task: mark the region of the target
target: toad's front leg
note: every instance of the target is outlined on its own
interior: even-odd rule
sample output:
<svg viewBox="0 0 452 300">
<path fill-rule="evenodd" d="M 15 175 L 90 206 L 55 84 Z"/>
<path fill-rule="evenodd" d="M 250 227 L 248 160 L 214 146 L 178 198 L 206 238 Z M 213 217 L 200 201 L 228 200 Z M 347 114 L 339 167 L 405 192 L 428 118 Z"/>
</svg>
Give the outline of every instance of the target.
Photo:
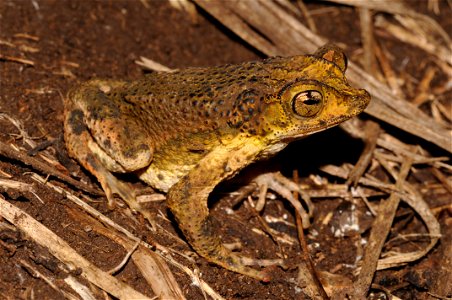
<svg viewBox="0 0 452 300">
<path fill-rule="evenodd" d="M 238 138 L 236 138 L 226 146 L 218 147 L 201 160 L 197 166 L 187 175 L 172 187 L 169 192 L 167 198 L 168 205 L 175 217 L 180 227 L 188 241 L 195 251 L 209 261 L 217 264 L 229 270 L 236 272 L 264 281 L 270 281 L 270 276 L 264 271 L 259 271 L 247 266 L 244 261 L 246 258 L 232 252 L 223 246 L 217 234 L 213 231 L 212 218 L 209 214 L 207 203 L 208 197 L 215 186 L 223 180 L 232 176 L 256 157 L 261 149 L 258 144 L 249 143 L 245 144 Z"/>
</svg>

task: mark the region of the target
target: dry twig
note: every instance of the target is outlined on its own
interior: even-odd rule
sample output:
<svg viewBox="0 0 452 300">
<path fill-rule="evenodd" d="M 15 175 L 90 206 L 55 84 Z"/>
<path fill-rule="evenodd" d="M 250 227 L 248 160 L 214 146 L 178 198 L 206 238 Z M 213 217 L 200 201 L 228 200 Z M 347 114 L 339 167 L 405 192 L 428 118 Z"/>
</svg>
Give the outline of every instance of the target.
<svg viewBox="0 0 452 300">
<path fill-rule="evenodd" d="M 367 168 L 371 162 L 374 152 L 376 148 L 377 141 L 380 134 L 380 126 L 376 123 L 370 120 L 366 122 L 365 129 L 365 134 L 366 138 L 365 141 L 366 145 L 358 161 L 351 172 L 349 174 L 348 178 L 346 182 L 347 185 L 353 184 L 354 187 L 356 187 L 359 180 L 365 172 Z"/>
<path fill-rule="evenodd" d="M 328 299 L 328 296 L 322 285 L 320 281 L 314 265 L 310 256 L 307 241 L 304 234 L 303 229 L 303 223 L 301 219 L 302 216 L 296 211 L 295 213 L 296 219 L 297 230 L 300 247 L 302 251 L 303 255 L 303 262 L 299 266 L 299 271 L 297 281 L 299 285 L 305 287 L 304 290 L 307 295 L 314 299 Z M 294 170 L 294 183 L 298 185 L 298 172 Z M 297 191 L 293 191 L 293 197 L 297 200 L 299 196 Z"/>
<path fill-rule="evenodd" d="M 35 63 L 32 61 L 31 60 L 22 58 L 9 56 L 1 54 L 0 55 L 0 60 L 7 61 L 9 61 L 23 64 L 31 66 L 34 66 Z"/>
<path fill-rule="evenodd" d="M 357 280 L 356 281 L 353 286 L 354 291 L 349 292 L 353 299 L 361 299 L 365 298 L 371 285 L 374 274 L 377 269 L 377 264 L 386 238 L 389 233 L 396 211 L 400 201 L 400 196 L 393 192 L 387 201 L 381 203 L 378 210 L 378 214 L 373 224 L 363 260 L 361 270 Z M 396 187 L 400 191 L 410 170 L 412 163 L 412 159 L 408 158 L 403 164 L 397 178 Z"/>
<path fill-rule="evenodd" d="M 30 166 L 34 169 L 42 172 L 46 174 L 54 176 L 59 179 L 79 189 L 87 192 L 94 195 L 103 195 L 103 193 L 97 190 L 62 173 L 56 169 L 40 161 L 35 158 L 16 150 L 0 141 L 0 155 L 15 160 L 22 162 L 26 165 Z"/>
</svg>

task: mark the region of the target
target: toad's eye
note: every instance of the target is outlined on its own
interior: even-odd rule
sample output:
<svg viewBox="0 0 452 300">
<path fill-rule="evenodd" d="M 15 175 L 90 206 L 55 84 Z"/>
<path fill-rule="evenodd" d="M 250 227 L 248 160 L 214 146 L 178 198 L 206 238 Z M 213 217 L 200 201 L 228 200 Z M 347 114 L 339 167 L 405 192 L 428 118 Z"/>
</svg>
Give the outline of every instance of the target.
<svg viewBox="0 0 452 300">
<path fill-rule="evenodd" d="M 304 117 L 311 117 L 317 114 L 320 110 L 322 108 L 323 96 L 319 91 L 313 90 L 308 90 L 297 94 L 293 97 L 292 104 L 292 108 L 295 113 L 299 116 Z"/>
</svg>

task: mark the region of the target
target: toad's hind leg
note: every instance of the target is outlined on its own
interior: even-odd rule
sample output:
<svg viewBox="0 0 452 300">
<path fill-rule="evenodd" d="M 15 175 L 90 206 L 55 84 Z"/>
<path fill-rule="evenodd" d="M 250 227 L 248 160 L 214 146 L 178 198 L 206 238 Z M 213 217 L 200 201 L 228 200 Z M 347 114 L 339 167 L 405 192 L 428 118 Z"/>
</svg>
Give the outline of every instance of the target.
<svg viewBox="0 0 452 300">
<path fill-rule="evenodd" d="M 133 132 L 137 129 L 134 123 L 123 117 L 117 103 L 111 99 L 108 93 L 116 88 L 121 88 L 125 83 L 118 81 L 110 81 L 92 80 L 71 91 L 65 100 L 65 140 L 69 155 L 78 160 L 80 164 L 95 176 L 101 184 L 107 196 L 111 207 L 113 203 L 113 193 L 117 194 L 134 208 L 135 196 L 131 188 L 125 183 L 117 179 L 111 172 L 128 172 L 147 166 L 152 158 L 150 147 L 142 142 L 146 139 L 128 139 L 124 131 Z"/>
<path fill-rule="evenodd" d="M 232 252 L 228 249 L 224 247 L 214 229 L 212 218 L 209 214 L 207 203 L 209 194 L 218 183 L 234 174 L 245 165 L 242 160 L 246 158 L 248 159 L 258 153 L 259 147 L 250 143 L 245 145 L 238 139 L 236 140 L 239 145 L 233 146 L 234 142 L 230 146 L 220 147 L 216 149 L 203 158 L 193 170 L 171 188 L 167 196 L 167 203 L 175 218 L 188 241 L 195 251 L 209 261 L 217 264 L 229 270 L 236 272 L 264 281 L 270 281 L 270 276 L 264 271 L 259 271 L 247 266 L 245 262 L 249 259 Z"/>
<path fill-rule="evenodd" d="M 67 113 L 65 124 L 65 139 L 68 152 L 70 156 L 77 159 L 81 165 L 97 178 L 106 194 L 110 206 L 114 206 L 113 193 L 117 194 L 126 201 L 132 201 L 135 199 L 135 195 L 128 185 L 118 180 L 105 166 L 97 153 L 91 149 L 97 146 L 86 127 L 83 121 L 83 114 L 80 110 L 73 111 Z"/>
<path fill-rule="evenodd" d="M 69 105 L 73 106 L 75 111 L 78 107 L 83 111 L 84 117 L 84 121 L 91 135 L 105 154 L 110 158 L 112 163 L 106 161 L 110 170 L 116 172 L 131 172 L 148 166 L 151 162 L 153 153 L 152 148 L 146 135 L 146 131 L 141 123 L 136 117 L 131 115 L 132 110 L 133 111 L 138 109 L 132 105 L 128 104 L 124 97 L 126 87 L 126 83 L 121 81 L 105 80 L 92 80 L 83 84 L 74 92 L 69 94 L 68 98 Z"/>
</svg>

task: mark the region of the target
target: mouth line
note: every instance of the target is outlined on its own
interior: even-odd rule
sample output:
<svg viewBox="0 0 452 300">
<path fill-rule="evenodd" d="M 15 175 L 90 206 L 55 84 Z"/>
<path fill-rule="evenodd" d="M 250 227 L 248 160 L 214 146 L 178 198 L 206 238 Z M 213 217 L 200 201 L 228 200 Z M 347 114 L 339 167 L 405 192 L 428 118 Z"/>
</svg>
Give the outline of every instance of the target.
<svg viewBox="0 0 452 300">
<path fill-rule="evenodd" d="M 285 136 L 280 139 L 285 142 L 289 142 L 293 140 L 299 139 L 326 130 L 339 125 L 344 122 L 350 119 L 351 118 L 348 118 L 343 120 L 331 123 L 332 124 L 324 125 L 319 125 L 301 133 L 297 135 L 290 135 L 290 134 Z"/>
</svg>

